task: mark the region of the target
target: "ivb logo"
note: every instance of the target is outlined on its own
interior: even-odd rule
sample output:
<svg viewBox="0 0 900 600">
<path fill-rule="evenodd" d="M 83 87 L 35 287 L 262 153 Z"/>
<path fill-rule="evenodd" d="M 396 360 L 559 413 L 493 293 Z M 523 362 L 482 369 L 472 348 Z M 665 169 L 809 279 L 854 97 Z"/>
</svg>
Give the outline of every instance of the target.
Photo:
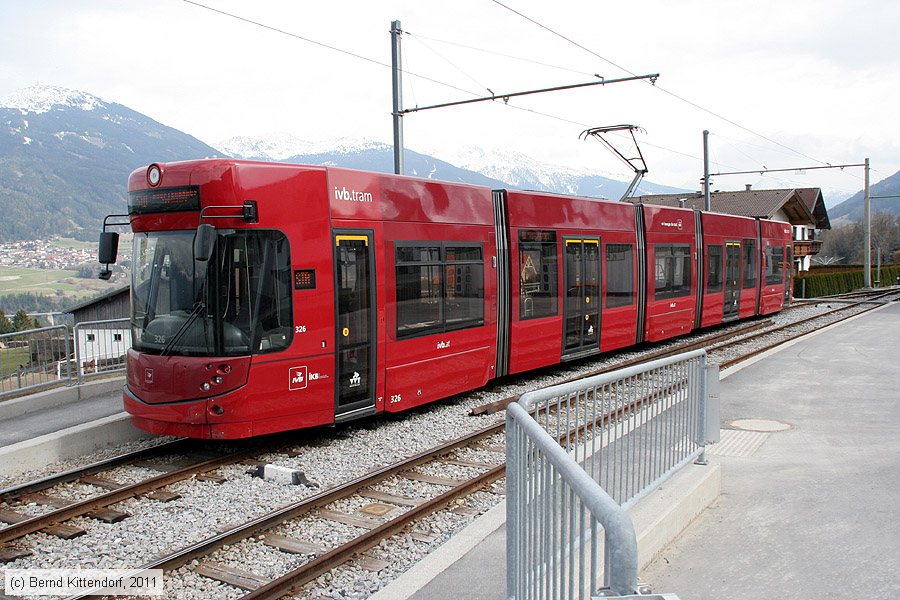
<svg viewBox="0 0 900 600">
<path fill-rule="evenodd" d="M 678 219 L 675 221 L 663 221 L 659 224 L 664 227 L 674 228 L 680 231 L 683 229 L 683 223 L 682 219 Z"/>
<path fill-rule="evenodd" d="M 305 389 L 308 384 L 308 370 L 306 366 L 301 366 L 299 367 L 294 367 L 289 369 L 289 390 L 294 390 Z"/>
<path fill-rule="evenodd" d="M 340 189 L 336 186 L 333 188 L 334 192 L 334 199 L 353 202 L 370 203 L 374 202 L 374 195 L 370 192 L 361 192 L 352 189 L 348 190 L 345 185 Z"/>
</svg>

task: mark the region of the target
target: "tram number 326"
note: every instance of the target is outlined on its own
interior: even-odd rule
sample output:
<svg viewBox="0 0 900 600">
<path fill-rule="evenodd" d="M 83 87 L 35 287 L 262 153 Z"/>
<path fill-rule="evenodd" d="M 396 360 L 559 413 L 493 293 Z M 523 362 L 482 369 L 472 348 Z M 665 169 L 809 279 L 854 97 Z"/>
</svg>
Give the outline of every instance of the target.
<svg viewBox="0 0 900 600">
<path fill-rule="evenodd" d="M 402 401 L 402 395 L 400 394 L 390 395 L 390 402 L 391 404 L 398 403 Z"/>
</svg>

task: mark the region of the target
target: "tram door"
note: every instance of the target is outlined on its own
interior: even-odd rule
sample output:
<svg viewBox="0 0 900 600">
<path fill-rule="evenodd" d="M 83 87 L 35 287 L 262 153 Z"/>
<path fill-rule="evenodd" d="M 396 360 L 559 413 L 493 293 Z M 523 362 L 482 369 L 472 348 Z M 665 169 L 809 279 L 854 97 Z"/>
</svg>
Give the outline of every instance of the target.
<svg viewBox="0 0 900 600">
<path fill-rule="evenodd" d="M 741 277 L 742 273 L 741 264 L 741 242 L 726 242 L 725 247 L 725 259 L 724 304 L 723 321 L 739 318 L 739 314 L 741 286 Z"/>
<path fill-rule="evenodd" d="M 375 410 L 376 328 L 376 315 L 373 236 L 371 232 L 352 230 L 335 232 L 336 351 L 336 394 L 335 421 L 346 420 L 371 414 Z"/>
<path fill-rule="evenodd" d="M 600 324 L 600 239 L 564 239 L 565 251 L 565 279 L 566 285 L 564 346 L 563 355 L 575 355 L 587 350 L 596 350 L 599 346 Z"/>
</svg>

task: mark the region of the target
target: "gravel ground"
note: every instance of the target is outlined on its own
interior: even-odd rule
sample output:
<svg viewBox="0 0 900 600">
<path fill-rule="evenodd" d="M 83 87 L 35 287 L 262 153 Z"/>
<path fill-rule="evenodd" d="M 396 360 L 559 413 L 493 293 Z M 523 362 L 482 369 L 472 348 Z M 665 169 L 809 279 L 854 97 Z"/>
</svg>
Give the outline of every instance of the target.
<svg viewBox="0 0 900 600">
<path fill-rule="evenodd" d="M 239 465 L 220 468 L 217 472 L 227 478 L 222 484 L 191 479 L 168 487 L 183 497 L 168 503 L 131 499 L 110 507 L 133 515 L 116 525 L 82 518 L 71 521 L 89 533 L 69 542 L 39 532 L 14 542 L 13 546 L 30 550 L 34 555 L 5 564 L 2 569 L 63 567 L 127 568 L 141 565 L 156 555 L 204 539 L 228 527 L 364 474 L 373 469 L 427 449 L 439 443 L 504 420 L 504 412 L 471 418 L 468 411 L 477 406 L 552 384 L 559 380 L 633 357 L 641 351 L 629 351 L 510 378 L 477 391 L 413 410 L 400 416 L 389 415 L 299 434 L 304 439 L 293 448 L 296 454 L 268 453 L 265 461 L 302 470 L 317 487 L 294 486 L 266 481 L 249 475 L 250 467 Z M 391 561 L 389 566 L 377 572 L 369 572 L 353 562 L 310 583 L 299 597 L 364 598 L 392 580 L 475 518 L 441 510 L 416 527 L 438 537 L 430 544 L 414 540 L 409 533 L 399 535 L 369 551 L 369 555 Z M 213 561 L 273 577 L 306 561 L 308 557 L 279 552 L 256 540 L 217 552 Z M 201 577 L 191 570 L 197 565 L 187 565 L 166 580 L 168 597 L 239 598 L 241 591 Z M 354 527 L 314 519 L 280 526 L 271 533 L 317 540 L 321 544 L 338 544 L 352 536 Z M 14 478 L 0 479 L 0 487 L 58 472 L 137 448 L 161 443 L 162 438 L 117 447 L 82 459 L 59 463 Z M 382 492 L 421 498 L 429 485 L 394 477 L 380 486 Z M 827 312 L 827 303 L 796 308 L 770 317 L 779 325 Z M 467 505 L 483 513 L 502 499 L 501 495 L 481 491 L 465 500 Z M 478 471 L 469 467 L 444 465 L 423 467 L 419 470 L 461 479 Z M 454 455 L 458 459 L 496 463 L 504 457 L 488 451 L 467 449 Z M 125 483 L 158 473 L 124 466 L 108 475 Z M 73 499 L 85 497 L 87 485 L 67 484 L 52 493 Z M 372 500 L 352 498 L 342 502 L 342 509 L 349 513 Z M 46 507 L 26 505 L 29 515 L 47 511 Z M 503 436 L 495 436 L 488 444 L 503 445 Z M 657 343 L 651 350 L 670 345 Z"/>
</svg>

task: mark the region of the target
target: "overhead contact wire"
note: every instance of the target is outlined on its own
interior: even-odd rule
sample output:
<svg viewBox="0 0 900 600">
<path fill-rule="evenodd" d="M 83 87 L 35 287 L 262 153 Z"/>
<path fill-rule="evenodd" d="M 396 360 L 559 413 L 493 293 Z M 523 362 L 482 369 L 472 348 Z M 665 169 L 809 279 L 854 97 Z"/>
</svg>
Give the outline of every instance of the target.
<svg viewBox="0 0 900 600">
<path fill-rule="evenodd" d="M 728 123 L 740 129 L 803 157 L 823 165 L 830 165 L 830 163 L 817 159 L 757 132 L 713 111 L 664 88 L 655 84 L 648 83 L 657 89 L 675 98 Z M 494 3 L 554 35 L 602 60 L 607 63 L 635 77 L 634 72 L 612 61 L 572 39 L 558 32 L 521 12 L 510 7 L 499 0 L 490 0 Z"/>
</svg>

